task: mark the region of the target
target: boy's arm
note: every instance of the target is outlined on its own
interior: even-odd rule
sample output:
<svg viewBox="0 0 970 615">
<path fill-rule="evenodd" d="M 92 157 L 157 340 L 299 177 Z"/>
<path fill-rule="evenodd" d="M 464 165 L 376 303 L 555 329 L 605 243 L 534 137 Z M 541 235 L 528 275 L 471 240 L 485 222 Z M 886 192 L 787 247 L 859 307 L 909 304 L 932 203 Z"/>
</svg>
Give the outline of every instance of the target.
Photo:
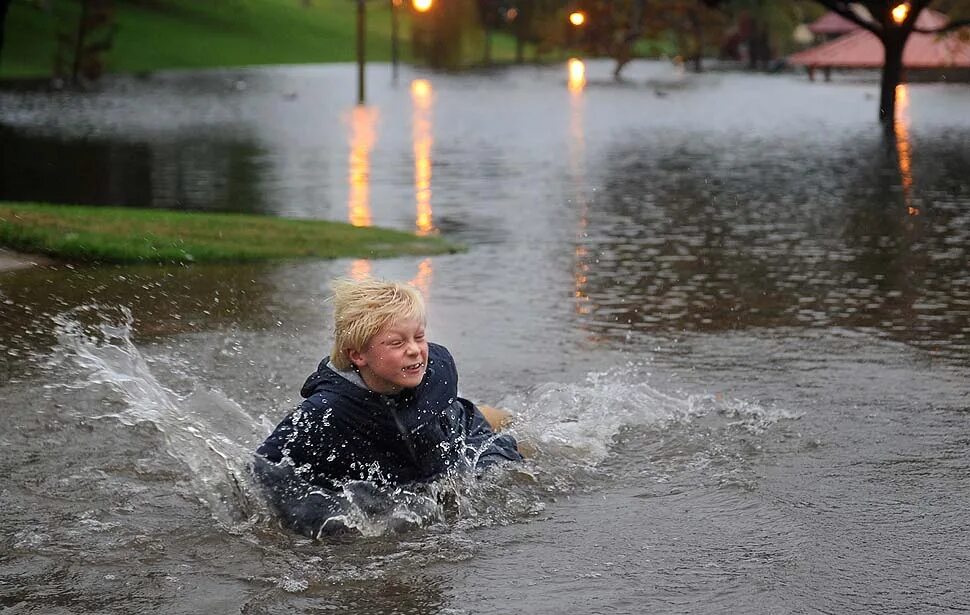
<svg viewBox="0 0 970 615">
<path fill-rule="evenodd" d="M 513 417 L 510 411 L 482 404 L 477 405 L 477 407 L 492 430 L 497 433 L 501 431 L 512 423 Z"/>
<path fill-rule="evenodd" d="M 503 461 L 521 461 L 523 457 L 518 450 L 516 441 L 510 434 L 498 434 L 493 430 L 483 414 L 474 404 L 466 399 L 458 398 L 464 410 L 463 424 L 465 435 L 465 443 L 478 451 L 476 466 L 479 470 Z"/>
<path fill-rule="evenodd" d="M 493 432 L 499 433 L 512 425 L 514 421 L 514 415 L 509 411 L 505 409 L 478 403 L 477 407 Z M 529 441 L 515 440 L 516 448 L 520 455 L 525 458 L 533 458 L 537 453 L 537 449 L 535 445 Z"/>
<path fill-rule="evenodd" d="M 296 475 L 292 465 L 287 463 L 274 463 L 259 455 L 255 455 L 251 468 L 255 479 L 261 486 L 264 494 L 285 525 L 306 536 L 318 538 L 323 534 L 335 533 L 346 529 L 339 521 L 340 516 L 345 514 L 350 507 L 348 501 L 339 493 L 312 485 Z"/>
</svg>

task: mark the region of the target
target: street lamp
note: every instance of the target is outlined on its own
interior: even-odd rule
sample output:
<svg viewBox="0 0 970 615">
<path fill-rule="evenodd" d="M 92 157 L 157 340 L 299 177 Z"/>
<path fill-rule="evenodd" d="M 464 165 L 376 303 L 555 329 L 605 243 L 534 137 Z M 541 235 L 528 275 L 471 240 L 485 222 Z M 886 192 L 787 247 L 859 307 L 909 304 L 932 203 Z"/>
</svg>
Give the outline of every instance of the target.
<svg viewBox="0 0 970 615">
<path fill-rule="evenodd" d="M 399 43 L 399 39 L 398 8 L 403 4 L 403 0 L 390 0 L 391 26 L 391 50 L 392 72 L 392 79 L 395 84 L 397 83 L 398 75 Z"/>
<path fill-rule="evenodd" d="M 898 25 L 903 23 L 908 15 L 910 10 L 910 5 L 907 3 L 901 3 L 894 7 L 891 12 L 891 15 L 895 23 Z"/>
<path fill-rule="evenodd" d="M 363 105 L 365 101 L 365 69 L 366 59 L 365 54 L 366 46 L 365 42 L 366 30 L 366 0 L 356 0 L 357 8 L 357 53 L 358 75 L 358 105 Z M 399 37 L 398 10 L 405 0 L 390 0 L 391 32 L 391 47 L 392 79 L 396 82 L 398 75 L 399 51 Z M 411 4 L 414 10 L 420 13 L 426 12 L 432 8 L 433 0 L 412 0 Z"/>
<path fill-rule="evenodd" d="M 365 37 L 366 7 L 365 0 L 357 0 L 357 52 L 358 74 L 358 105 L 363 105 L 365 101 Z"/>
<path fill-rule="evenodd" d="M 585 24 L 586 20 L 586 16 L 585 12 L 581 11 L 573 11 L 569 16 L 569 22 L 574 26 L 579 27 Z"/>
</svg>

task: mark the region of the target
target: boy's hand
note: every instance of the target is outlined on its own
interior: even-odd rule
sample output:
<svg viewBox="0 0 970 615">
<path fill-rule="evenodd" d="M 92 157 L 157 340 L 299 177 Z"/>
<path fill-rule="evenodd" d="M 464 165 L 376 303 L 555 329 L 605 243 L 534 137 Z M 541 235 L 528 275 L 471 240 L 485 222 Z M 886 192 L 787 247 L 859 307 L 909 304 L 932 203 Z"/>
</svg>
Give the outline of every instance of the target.
<svg viewBox="0 0 970 615">
<path fill-rule="evenodd" d="M 510 425 L 513 421 L 512 413 L 506 410 L 484 405 L 478 405 L 478 408 L 488 423 L 491 429 L 495 432 L 499 432 Z"/>
<path fill-rule="evenodd" d="M 497 433 L 510 426 L 514 420 L 514 416 L 510 411 L 503 409 L 485 405 L 478 405 L 477 407 L 484 417 L 493 431 Z M 526 458 L 536 457 L 538 449 L 534 444 L 521 440 L 517 442 L 517 450 Z"/>
</svg>

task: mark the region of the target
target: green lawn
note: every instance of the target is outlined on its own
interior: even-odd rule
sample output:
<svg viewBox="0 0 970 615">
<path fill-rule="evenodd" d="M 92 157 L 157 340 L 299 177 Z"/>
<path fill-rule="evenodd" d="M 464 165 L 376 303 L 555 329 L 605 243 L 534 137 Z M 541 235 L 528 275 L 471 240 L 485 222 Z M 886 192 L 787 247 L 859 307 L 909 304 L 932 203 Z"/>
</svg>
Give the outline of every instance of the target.
<svg viewBox="0 0 970 615">
<path fill-rule="evenodd" d="M 118 0 L 118 26 L 114 47 L 108 59 L 108 70 L 119 72 L 175 68 L 353 61 L 356 57 L 356 4 L 350 0 L 313 0 L 309 7 L 303 7 L 301 0 L 168 0 L 125 2 Z M 50 0 L 51 10 L 46 11 L 30 0 L 14 0 L 8 19 L 0 76 L 50 75 L 55 51 L 55 31 L 59 25 L 72 22 L 76 2 L 69 0 Z M 367 51 L 369 59 L 389 61 L 391 22 L 388 2 L 369 2 L 367 14 Z"/>
<path fill-rule="evenodd" d="M 275 260 L 299 258 L 380 257 L 458 252 L 458 247 L 437 237 L 420 237 L 404 232 L 375 228 L 360 228 L 337 222 L 287 219 L 243 214 L 178 212 L 162 210 L 0 202 L 0 246 L 23 252 L 43 254 L 71 261 L 116 263 L 156 262 L 160 263 Z"/>
<path fill-rule="evenodd" d="M 117 0 L 117 32 L 113 48 L 107 58 L 107 72 L 132 72 L 162 69 L 356 61 L 356 3 L 352 0 L 311 0 L 309 7 L 300 0 Z M 76 22 L 77 0 L 48 0 L 49 10 L 44 10 L 38 0 L 14 0 L 6 24 L 6 39 L 0 64 L 0 77 L 50 76 L 54 62 L 56 31 Z M 391 54 L 390 1 L 372 0 L 367 3 L 367 57 L 369 61 L 389 61 Z M 507 61 L 513 57 L 515 43 L 507 36 L 495 36 L 492 56 L 498 61 Z M 410 58 L 409 29 L 406 10 L 401 10 L 400 47 L 403 61 Z"/>
</svg>

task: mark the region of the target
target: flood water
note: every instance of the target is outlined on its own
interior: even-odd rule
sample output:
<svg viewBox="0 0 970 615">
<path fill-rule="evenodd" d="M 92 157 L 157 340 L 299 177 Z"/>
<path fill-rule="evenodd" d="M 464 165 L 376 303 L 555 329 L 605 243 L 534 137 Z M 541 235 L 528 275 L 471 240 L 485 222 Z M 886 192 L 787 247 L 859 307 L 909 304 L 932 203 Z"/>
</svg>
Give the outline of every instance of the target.
<svg viewBox="0 0 970 615">
<path fill-rule="evenodd" d="M 814 84 L 797 75 L 683 74 L 662 62 L 633 64 L 624 82 L 613 82 L 610 63 L 590 62 L 582 84 L 568 80 L 565 64 L 456 75 L 403 70 L 396 86 L 386 65 L 369 67 L 369 106 L 356 109 L 353 66 L 298 67 L 113 78 L 88 94 L 0 90 L 0 199 L 259 212 L 436 233 L 469 246 L 462 255 L 235 266 L 59 266 L 0 272 L 0 411 L 0 606 L 12 613 L 613 613 L 954 613 L 970 608 L 970 86 L 918 83 L 901 88 L 899 118 L 888 135 L 875 122 L 877 83 L 850 77 Z M 358 518 L 361 536 L 312 541 L 280 529 L 247 482 L 247 455 L 298 400 L 299 385 L 328 349 L 328 282 L 335 277 L 369 275 L 410 280 L 428 296 L 431 338 L 449 347 L 459 362 L 463 396 L 511 408 L 518 418 L 512 432 L 539 452 L 521 467 L 479 481 L 450 477 L 437 485 L 458 503 L 420 508 L 424 527 L 396 534 L 383 518 Z"/>
</svg>

